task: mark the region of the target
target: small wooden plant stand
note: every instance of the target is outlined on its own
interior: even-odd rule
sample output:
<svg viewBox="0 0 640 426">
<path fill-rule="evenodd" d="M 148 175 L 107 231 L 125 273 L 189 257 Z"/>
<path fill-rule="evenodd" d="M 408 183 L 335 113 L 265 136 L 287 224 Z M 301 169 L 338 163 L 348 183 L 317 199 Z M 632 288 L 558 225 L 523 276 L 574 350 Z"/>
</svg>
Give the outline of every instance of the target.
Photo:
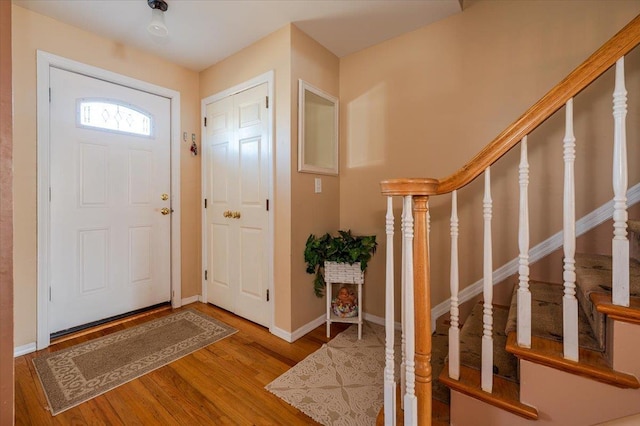
<svg viewBox="0 0 640 426">
<path fill-rule="evenodd" d="M 332 322 L 339 323 L 350 323 L 358 325 L 358 341 L 362 336 L 362 325 L 363 321 L 362 316 L 364 273 L 361 269 L 360 262 L 355 263 L 351 265 L 347 263 L 342 263 L 326 261 L 324 265 L 324 277 L 326 285 L 326 294 L 327 304 L 326 317 L 327 337 L 330 337 L 330 326 Z M 357 285 L 357 316 L 351 317 L 342 317 L 334 313 L 332 308 L 333 288 L 333 284 L 353 284 Z"/>
</svg>

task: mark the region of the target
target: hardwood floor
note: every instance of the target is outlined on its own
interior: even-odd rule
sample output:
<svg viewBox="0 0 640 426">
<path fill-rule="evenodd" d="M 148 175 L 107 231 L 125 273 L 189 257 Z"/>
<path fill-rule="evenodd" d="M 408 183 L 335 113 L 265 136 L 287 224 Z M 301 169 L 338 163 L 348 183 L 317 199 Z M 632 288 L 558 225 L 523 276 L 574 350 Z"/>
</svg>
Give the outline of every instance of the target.
<svg viewBox="0 0 640 426">
<path fill-rule="evenodd" d="M 47 409 L 47 402 L 32 362 L 33 358 L 44 352 L 51 352 L 170 314 L 172 310 L 163 310 L 62 341 L 45 350 L 15 358 L 15 371 L 16 425 L 281 425 L 318 425 L 312 419 L 265 390 L 266 385 L 327 342 L 325 324 L 293 343 L 289 343 L 271 334 L 264 328 L 211 305 L 200 303 L 194 303 L 184 307 L 197 309 L 238 329 L 237 333 L 53 417 Z M 331 331 L 332 338 L 350 324 L 332 324 Z"/>
</svg>

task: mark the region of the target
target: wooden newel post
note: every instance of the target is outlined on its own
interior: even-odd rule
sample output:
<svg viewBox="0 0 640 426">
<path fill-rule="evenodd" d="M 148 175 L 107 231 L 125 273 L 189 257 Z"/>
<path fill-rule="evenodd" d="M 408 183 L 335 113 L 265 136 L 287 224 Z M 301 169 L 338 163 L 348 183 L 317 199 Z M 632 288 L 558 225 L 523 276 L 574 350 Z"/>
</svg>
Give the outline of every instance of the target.
<svg viewBox="0 0 640 426">
<path fill-rule="evenodd" d="M 413 333 L 412 349 L 405 348 L 408 354 L 413 352 L 414 365 L 407 359 L 407 380 L 411 375 L 411 383 L 416 385 L 411 390 L 408 383 L 405 398 L 405 425 L 409 424 L 423 426 L 431 425 L 432 412 L 431 323 L 429 256 L 428 231 L 428 203 L 429 195 L 437 194 L 439 180 L 431 178 L 410 178 L 381 181 L 382 194 L 386 196 L 397 196 L 408 197 L 413 203 L 413 250 L 408 252 L 414 257 L 409 261 L 413 267 L 413 311 L 411 315 L 413 321 L 407 319 L 407 333 Z M 411 339 L 407 339 L 408 346 Z"/>
<path fill-rule="evenodd" d="M 431 425 L 432 409 L 432 379 L 431 356 L 432 347 L 431 330 L 430 274 L 427 219 L 428 205 L 428 196 L 414 196 L 414 245 L 413 249 L 414 263 L 414 296 L 415 318 L 415 376 L 416 394 L 418 405 L 418 425 L 422 426 Z"/>
</svg>

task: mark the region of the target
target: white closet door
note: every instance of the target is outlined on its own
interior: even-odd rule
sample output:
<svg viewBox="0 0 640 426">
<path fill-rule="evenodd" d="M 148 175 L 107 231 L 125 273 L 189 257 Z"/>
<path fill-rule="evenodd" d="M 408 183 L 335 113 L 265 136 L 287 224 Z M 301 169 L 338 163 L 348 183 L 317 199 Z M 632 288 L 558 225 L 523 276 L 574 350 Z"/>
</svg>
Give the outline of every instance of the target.
<svg viewBox="0 0 640 426">
<path fill-rule="evenodd" d="M 267 294 L 268 286 L 268 213 L 266 206 L 268 195 L 269 165 L 269 150 L 268 117 L 266 103 L 267 87 L 265 83 L 207 105 L 207 149 L 206 191 L 208 201 L 207 214 L 207 301 L 262 325 L 269 326 L 271 312 Z"/>
</svg>

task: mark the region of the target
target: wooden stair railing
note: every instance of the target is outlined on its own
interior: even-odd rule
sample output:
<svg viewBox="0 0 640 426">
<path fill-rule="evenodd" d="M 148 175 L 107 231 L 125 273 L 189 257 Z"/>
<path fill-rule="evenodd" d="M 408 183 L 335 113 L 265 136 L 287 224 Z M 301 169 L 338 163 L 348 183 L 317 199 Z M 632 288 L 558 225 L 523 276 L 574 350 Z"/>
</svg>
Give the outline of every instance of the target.
<svg viewBox="0 0 640 426">
<path fill-rule="evenodd" d="M 569 231 L 575 226 L 573 192 L 574 139 L 572 132 L 572 99 L 616 63 L 617 67 L 614 95 L 614 174 L 615 210 L 614 255 L 617 250 L 628 257 L 628 241 L 626 237 L 626 137 L 624 133 L 624 119 L 626 115 L 626 91 L 624 87 L 624 56 L 640 43 L 640 15 L 635 18 L 502 132 L 466 164 L 450 176 L 441 179 L 431 178 L 390 179 L 381 182 L 381 194 L 387 197 L 387 241 L 393 240 L 393 197 L 404 197 L 403 207 L 410 212 L 403 212 L 403 237 L 409 235 L 412 246 L 409 266 L 402 265 L 403 274 L 411 274 L 412 284 L 403 290 L 403 329 L 407 337 L 408 358 L 399 400 L 404 402 L 404 424 L 431 425 L 431 334 L 429 256 L 428 203 L 429 197 L 457 191 L 485 172 L 485 232 L 490 229 L 491 210 L 489 171 L 490 166 L 522 141 L 520 185 L 526 196 L 520 199 L 521 215 L 519 236 L 520 244 L 520 288 L 526 295 L 528 275 L 528 204 L 525 187 L 528 183 L 528 165 L 526 161 L 526 137 L 562 107 L 567 106 L 567 129 L 565 137 L 565 234 L 569 233 L 569 239 L 575 240 L 575 234 Z M 572 262 L 573 242 L 565 240 L 565 252 L 569 251 L 565 271 L 565 305 L 571 311 L 575 310 L 575 275 Z M 395 403 L 395 384 L 391 368 L 385 375 L 385 410 L 399 410 Z M 565 359 L 577 358 L 577 336 L 575 342 L 565 346 Z M 485 299 L 491 299 L 491 279 L 485 268 Z M 386 303 L 387 327 L 394 322 L 393 304 Z M 387 272 L 387 295 L 393 294 L 393 273 Z M 491 312 L 485 312 L 485 331 L 491 331 L 492 321 Z M 393 359 L 393 333 L 387 345 L 387 360 Z M 457 236 L 457 218 L 452 215 L 452 245 Z M 385 424 L 390 425 L 395 423 L 395 413 L 384 413 Z M 452 294 L 452 312 L 457 323 L 457 294 Z M 405 229 L 405 213 L 414 218 L 410 228 Z M 387 267 L 394 264 L 392 250 L 387 250 Z M 530 335 L 518 342 L 523 348 L 530 344 Z M 485 238 L 485 250 L 491 250 L 491 237 Z M 454 366 L 449 372 L 455 376 L 460 367 Z M 458 284 L 452 281 L 451 289 L 457 291 Z M 483 377 L 483 388 L 490 388 Z M 457 358 L 451 353 L 449 361 Z M 567 326 L 573 328 L 572 319 Z"/>
</svg>

